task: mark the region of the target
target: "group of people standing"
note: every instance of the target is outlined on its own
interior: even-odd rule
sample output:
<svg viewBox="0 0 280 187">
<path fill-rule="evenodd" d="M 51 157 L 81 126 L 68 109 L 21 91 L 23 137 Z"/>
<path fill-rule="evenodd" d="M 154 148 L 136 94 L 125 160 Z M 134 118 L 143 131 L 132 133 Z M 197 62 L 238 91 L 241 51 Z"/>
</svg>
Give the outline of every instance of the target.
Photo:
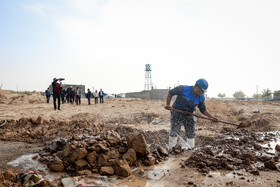
<svg viewBox="0 0 280 187">
<path fill-rule="evenodd" d="M 92 93 L 89 88 L 88 91 L 86 95 L 86 97 L 88 100 L 88 105 L 89 105 L 91 104 L 90 99 L 93 98 L 95 99 L 95 104 L 99 103 L 98 102 L 98 98 L 100 98 L 100 103 L 103 103 L 104 101 L 103 96 L 104 98 L 104 93 L 101 88 L 99 92 L 98 93 L 96 89 L 95 92 Z"/>
<path fill-rule="evenodd" d="M 73 104 L 75 101 L 77 105 L 81 105 L 82 90 L 78 87 L 75 89 L 71 86 L 68 87 L 66 91 L 62 86 L 62 83 L 58 84 L 60 83 L 57 82 L 64 79 L 58 78 L 60 79 L 54 78 L 52 84 L 53 97 L 54 109 L 55 111 L 56 109 L 60 110 L 60 99 L 62 102 L 62 104 L 66 102 L 69 103 Z M 99 103 L 98 102 L 98 98 L 100 98 L 100 103 L 103 103 L 104 101 L 103 99 L 104 93 L 101 88 L 99 92 L 97 92 L 97 90 L 93 93 L 92 93 L 89 88 L 86 96 L 88 100 L 88 104 L 90 105 L 90 99 L 93 98 L 95 99 L 95 104 Z M 47 103 L 49 103 L 49 101 L 51 94 L 49 87 L 45 92 Z M 56 104 L 56 99 L 58 102 L 57 106 Z M 66 96 L 66 101 L 65 99 Z"/>
</svg>

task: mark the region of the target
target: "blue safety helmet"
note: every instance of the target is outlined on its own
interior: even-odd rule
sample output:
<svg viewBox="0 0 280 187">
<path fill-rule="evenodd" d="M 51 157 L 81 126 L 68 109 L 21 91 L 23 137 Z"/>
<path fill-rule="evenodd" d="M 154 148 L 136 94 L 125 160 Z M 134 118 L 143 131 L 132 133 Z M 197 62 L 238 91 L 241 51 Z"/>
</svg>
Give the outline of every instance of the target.
<svg viewBox="0 0 280 187">
<path fill-rule="evenodd" d="M 208 82 L 206 80 L 202 78 L 203 79 L 200 79 L 196 81 L 196 85 L 200 87 L 204 92 L 207 91 L 208 86 Z"/>
</svg>

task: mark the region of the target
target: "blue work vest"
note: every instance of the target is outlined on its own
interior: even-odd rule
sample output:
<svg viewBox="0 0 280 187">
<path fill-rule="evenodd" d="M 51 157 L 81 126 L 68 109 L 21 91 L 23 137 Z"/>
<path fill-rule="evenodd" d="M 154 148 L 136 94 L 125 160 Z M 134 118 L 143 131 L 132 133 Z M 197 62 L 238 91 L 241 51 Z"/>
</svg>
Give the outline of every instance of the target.
<svg viewBox="0 0 280 187">
<path fill-rule="evenodd" d="M 193 86 L 184 86 L 184 88 L 183 92 L 179 95 L 178 95 L 174 104 L 173 103 L 173 108 L 174 108 L 187 111 L 190 112 L 192 112 L 196 110 L 195 107 L 200 104 L 204 102 L 205 96 L 202 94 L 199 96 L 194 95 L 192 92 Z"/>
</svg>

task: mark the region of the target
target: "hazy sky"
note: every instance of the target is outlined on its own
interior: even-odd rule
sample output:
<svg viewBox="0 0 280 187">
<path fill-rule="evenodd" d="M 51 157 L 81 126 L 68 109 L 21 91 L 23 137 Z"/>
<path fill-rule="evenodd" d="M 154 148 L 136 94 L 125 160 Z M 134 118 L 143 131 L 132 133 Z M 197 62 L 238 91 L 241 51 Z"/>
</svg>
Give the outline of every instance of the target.
<svg viewBox="0 0 280 187">
<path fill-rule="evenodd" d="M 231 98 L 235 91 L 242 90 L 246 95 L 251 96 L 256 92 L 256 86 L 259 85 L 259 92 L 267 88 L 280 91 L 280 0 L 258 0 L 210 0 L 82 0 L 0 0 L 0 64 L 1 68 L 0 81 L 5 89 L 20 90 L 33 90 L 44 91 L 52 81 L 53 77 L 64 77 L 66 83 L 85 84 L 87 88 L 102 89 L 106 92 L 113 93 L 140 91 L 144 89 L 145 71 L 145 64 L 150 63 L 152 68 L 152 80 L 157 89 L 162 88 L 173 87 L 178 84 L 193 85 L 198 78 L 205 78 L 209 83 L 208 95 L 216 98 L 218 93 L 224 93 Z"/>
</svg>

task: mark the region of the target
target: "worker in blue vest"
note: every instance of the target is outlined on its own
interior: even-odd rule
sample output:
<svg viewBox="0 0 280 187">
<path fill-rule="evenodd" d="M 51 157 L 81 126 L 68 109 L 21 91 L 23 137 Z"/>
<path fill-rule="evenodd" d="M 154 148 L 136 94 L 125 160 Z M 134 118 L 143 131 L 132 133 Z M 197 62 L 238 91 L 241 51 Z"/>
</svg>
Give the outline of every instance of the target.
<svg viewBox="0 0 280 187">
<path fill-rule="evenodd" d="M 199 79 L 194 86 L 179 86 L 174 88 L 169 91 L 166 101 L 165 109 L 171 110 L 172 108 L 192 113 L 196 110 L 197 105 L 202 114 L 210 118 L 213 122 L 217 122 L 219 120 L 215 117 L 206 109 L 204 91 L 205 93 L 208 87 L 208 82 L 204 79 Z M 197 121 L 195 116 L 189 115 L 175 111 L 171 111 L 171 129 L 169 135 L 169 151 L 172 151 L 173 147 L 177 146 L 178 136 L 179 138 L 179 143 L 182 149 L 189 149 L 194 148 L 195 144 L 195 128 Z M 185 138 L 180 137 L 181 126 L 184 125 L 185 131 Z M 172 107 L 170 105 L 171 100 L 174 95 L 178 95 Z"/>
</svg>

